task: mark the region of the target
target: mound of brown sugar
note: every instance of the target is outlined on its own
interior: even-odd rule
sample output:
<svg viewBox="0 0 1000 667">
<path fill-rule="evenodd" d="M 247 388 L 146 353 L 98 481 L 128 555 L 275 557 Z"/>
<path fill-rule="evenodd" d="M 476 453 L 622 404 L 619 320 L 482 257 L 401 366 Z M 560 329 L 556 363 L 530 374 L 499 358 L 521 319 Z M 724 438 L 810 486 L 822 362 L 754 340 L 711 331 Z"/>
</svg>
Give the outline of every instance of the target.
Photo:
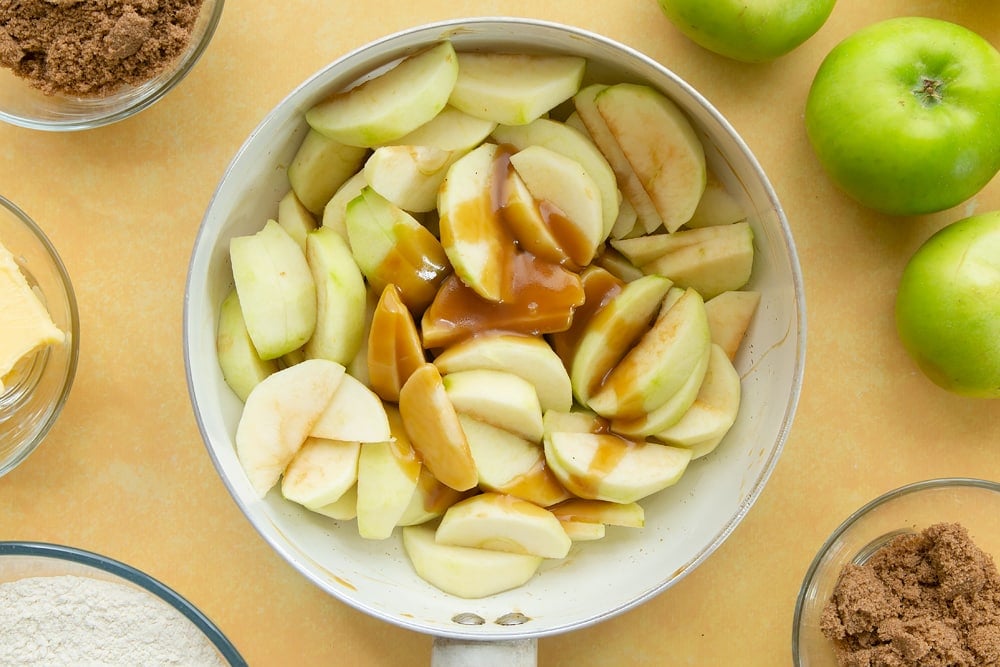
<svg viewBox="0 0 1000 667">
<path fill-rule="evenodd" d="M 899 536 L 877 551 L 864 565 L 847 565 L 821 618 L 822 633 L 834 642 L 839 664 L 845 667 L 993 667 L 1000 665 L 1000 576 L 991 557 L 973 543 L 966 528 L 958 524 L 941 523 L 930 527 L 919 533 Z"/>
<path fill-rule="evenodd" d="M 9 69 L 45 93 L 87 97 L 104 96 L 126 85 L 138 85 L 154 77 L 187 48 L 203 0 L 0 0 L 0 65 Z"/>
</svg>

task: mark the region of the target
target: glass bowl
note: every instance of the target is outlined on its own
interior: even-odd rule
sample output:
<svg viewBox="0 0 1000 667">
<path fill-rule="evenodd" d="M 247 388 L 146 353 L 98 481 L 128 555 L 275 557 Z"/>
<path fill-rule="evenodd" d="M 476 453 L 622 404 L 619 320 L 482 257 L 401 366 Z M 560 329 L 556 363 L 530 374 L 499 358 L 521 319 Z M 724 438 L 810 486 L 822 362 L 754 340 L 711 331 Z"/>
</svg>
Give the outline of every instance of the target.
<svg viewBox="0 0 1000 667">
<path fill-rule="evenodd" d="M 399 626 L 443 637 L 476 640 L 519 640 L 568 631 L 601 621 L 650 599 L 693 571 L 725 541 L 756 501 L 782 451 L 797 404 L 804 362 L 805 328 L 804 296 L 797 257 L 786 219 L 768 179 L 738 133 L 704 97 L 661 64 L 627 46 L 591 32 L 550 22 L 502 17 L 456 19 L 417 27 L 385 37 L 345 55 L 305 81 L 263 119 L 232 160 L 208 207 L 193 247 L 185 295 L 184 350 L 190 397 L 200 431 L 219 474 L 246 517 L 278 554 L 323 590 L 358 609 Z M 262 500 L 256 496 L 237 456 L 233 440 L 243 405 L 222 377 L 215 338 L 221 303 L 234 283 L 228 250 L 231 237 L 257 231 L 289 189 L 286 168 L 308 130 L 303 111 L 335 91 L 342 90 L 366 76 L 442 39 L 450 39 L 457 50 L 577 54 L 589 60 L 586 80 L 647 82 L 674 100 L 691 119 L 705 147 L 708 164 L 745 209 L 754 232 L 757 261 L 751 289 L 759 289 L 762 299 L 736 364 L 745 390 L 738 419 L 719 448 L 690 466 L 678 484 L 644 500 L 646 526 L 588 543 L 520 588 L 473 601 L 442 593 L 417 577 L 402 548 L 398 529 L 388 540 L 363 540 L 355 526 L 316 514 L 283 499 L 277 488 Z"/>
<path fill-rule="evenodd" d="M 846 519 L 822 546 L 807 572 L 795 606 L 792 634 L 793 663 L 800 667 L 833 667 L 837 665 L 832 643 L 820 631 L 820 619 L 823 609 L 833 592 L 843 566 L 850 564 L 863 564 L 873 553 L 899 534 L 918 532 L 937 523 L 958 523 L 965 526 L 975 544 L 1000 564 L 1000 483 L 972 478 L 940 478 L 913 483 L 888 492 L 869 502 Z"/>
<path fill-rule="evenodd" d="M 235 647 L 207 616 L 171 588 L 133 567 L 105 556 L 72 547 L 44 543 L 8 541 L 0 543 L 0 584 L 38 577 L 85 577 L 115 584 L 150 595 L 166 604 L 164 623 L 177 624 L 177 633 L 186 632 L 193 637 L 202 636 L 206 644 L 202 649 L 218 658 L 218 665 L 243 666 L 247 664 Z"/>
<path fill-rule="evenodd" d="M 17 126 L 39 130 L 58 131 L 86 130 L 110 124 L 127 118 L 149 107 L 168 93 L 189 73 L 209 44 L 222 15 L 224 0 L 204 0 L 184 51 L 152 78 L 138 85 L 125 85 L 108 95 L 94 97 L 44 93 L 24 79 L 17 76 L 8 68 L 0 68 L 0 119 Z"/>
<path fill-rule="evenodd" d="M 56 250 L 45 234 L 25 212 L 0 195 L 0 243 L 11 252 L 22 273 L 40 295 L 54 323 L 65 335 L 64 342 L 42 349 L 23 361 L 17 376 L 0 391 L 0 477 L 19 465 L 43 440 L 57 419 L 70 393 L 77 367 L 79 351 L 79 319 L 74 291 L 68 274 Z"/>
</svg>

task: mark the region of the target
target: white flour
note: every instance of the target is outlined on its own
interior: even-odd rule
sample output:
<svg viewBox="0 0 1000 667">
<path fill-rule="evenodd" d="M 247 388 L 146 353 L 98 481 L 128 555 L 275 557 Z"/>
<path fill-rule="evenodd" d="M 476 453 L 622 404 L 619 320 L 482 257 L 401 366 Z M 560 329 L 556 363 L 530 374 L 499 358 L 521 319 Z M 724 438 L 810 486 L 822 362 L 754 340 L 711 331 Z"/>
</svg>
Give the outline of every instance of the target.
<svg viewBox="0 0 1000 667">
<path fill-rule="evenodd" d="M 166 603 L 150 594 L 124 585 L 86 577 L 66 575 L 28 578 L 0 584 L 0 667 L 33 665 L 86 667 L 183 665 L 187 667 L 220 666 L 224 664 L 213 646 L 186 617 Z"/>
</svg>

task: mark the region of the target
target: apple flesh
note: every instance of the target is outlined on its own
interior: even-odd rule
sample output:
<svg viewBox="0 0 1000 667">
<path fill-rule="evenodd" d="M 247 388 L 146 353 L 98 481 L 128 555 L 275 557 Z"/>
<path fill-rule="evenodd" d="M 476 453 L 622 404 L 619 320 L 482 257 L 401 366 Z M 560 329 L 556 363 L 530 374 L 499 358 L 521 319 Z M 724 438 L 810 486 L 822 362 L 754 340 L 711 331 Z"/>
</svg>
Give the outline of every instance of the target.
<svg viewBox="0 0 1000 667">
<path fill-rule="evenodd" d="M 377 148 L 367 160 L 363 168 L 366 181 L 371 188 L 403 210 L 416 213 L 421 213 L 433 210 L 436 205 L 437 193 L 449 167 L 458 156 L 453 152 L 427 146 L 411 145 L 391 145 Z"/>
<path fill-rule="evenodd" d="M 361 167 L 367 154 L 367 149 L 346 145 L 314 130 L 309 129 L 288 167 L 287 176 L 292 189 L 305 208 L 314 214 L 320 214 L 327 203 L 341 185 Z"/>
<path fill-rule="evenodd" d="M 392 434 L 391 438 L 382 442 L 365 444 L 361 449 L 358 462 L 357 485 L 357 527 L 360 536 L 367 539 L 388 539 L 408 507 L 417 487 L 422 466 L 407 436 L 397 409 L 393 407 L 387 410 Z"/>
<path fill-rule="evenodd" d="M 477 495 L 454 504 L 445 512 L 435 533 L 435 539 L 440 544 L 486 549 L 558 559 L 566 557 L 572 542 L 553 513 L 529 502 L 509 495 L 488 492 Z"/>
<path fill-rule="evenodd" d="M 345 441 L 356 441 L 364 443 L 382 442 L 390 439 L 391 433 L 385 406 L 379 397 L 363 383 L 345 372 L 339 385 L 310 431 L 310 435 L 321 438 Z"/>
<path fill-rule="evenodd" d="M 373 313 L 369 330 L 366 358 L 369 385 L 383 400 L 398 402 L 400 389 L 412 373 L 426 361 L 418 329 L 412 315 L 403 302 L 398 288 L 391 284 L 383 290 Z"/>
<path fill-rule="evenodd" d="M 304 348 L 305 356 L 309 358 L 324 358 L 346 365 L 350 363 L 361 348 L 364 331 L 364 318 L 359 315 L 364 312 L 367 296 L 367 292 L 363 276 L 354 259 L 348 243 L 333 229 L 323 227 L 308 233 L 306 240 L 306 257 L 316 288 L 316 303 L 317 313 L 314 331 Z"/>
<path fill-rule="evenodd" d="M 276 221 L 299 245 L 305 253 L 307 235 L 317 227 L 317 222 L 314 214 L 305 207 L 293 190 L 289 190 L 279 201 Z"/>
<path fill-rule="evenodd" d="M 542 435 L 542 412 L 536 391 L 533 385 L 516 374 L 501 370 L 475 369 L 449 373 L 442 376 L 444 388 L 456 411 L 510 432 L 531 442 L 540 442 Z"/>
<path fill-rule="evenodd" d="M 495 128 L 498 123 L 472 116 L 452 106 L 448 105 L 430 120 L 410 133 L 393 142 L 398 145 L 431 147 L 445 151 L 464 154 L 484 142 Z"/>
<path fill-rule="evenodd" d="M 726 353 L 730 361 L 734 360 L 756 311 L 761 297 L 760 292 L 755 290 L 732 290 L 723 292 L 705 302 L 712 342 L 719 345 Z"/>
<path fill-rule="evenodd" d="M 361 443 L 329 440 L 308 436 L 284 470 L 281 480 L 281 490 L 283 497 L 311 509 L 328 505 L 336 501 L 358 481 L 358 465 Z"/>
<path fill-rule="evenodd" d="M 217 335 L 217 355 L 224 379 L 240 400 L 245 401 L 253 387 L 278 370 L 280 365 L 274 360 L 261 360 L 247 332 L 238 294 L 234 288 L 221 303 Z"/>
<path fill-rule="evenodd" d="M 712 345 L 708 365 L 696 397 L 682 417 L 669 427 L 655 433 L 655 438 L 667 444 L 689 447 L 708 441 L 721 439 L 729 430 L 735 422 L 740 407 L 741 387 L 739 375 L 723 349 L 717 345 Z"/>
</svg>

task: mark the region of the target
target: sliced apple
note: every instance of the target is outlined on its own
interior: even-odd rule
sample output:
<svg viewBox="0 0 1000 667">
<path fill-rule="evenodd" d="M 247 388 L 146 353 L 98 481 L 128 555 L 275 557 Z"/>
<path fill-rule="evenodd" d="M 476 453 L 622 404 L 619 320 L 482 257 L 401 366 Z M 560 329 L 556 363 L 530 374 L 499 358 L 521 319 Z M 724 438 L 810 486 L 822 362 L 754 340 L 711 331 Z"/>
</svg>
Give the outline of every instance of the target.
<svg viewBox="0 0 1000 667">
<path fill-rule="evenodd" d="M 570 367 L 570 376 L 575 396 L 583 404 L 587 406 L 608 375 L 631 351 L 647 332 L 671 285 L 670 280 L 657 276 L 646 276 L 627 284 L 599 310 L 587 322 L 577 345 Z"/>
<path fill-rule="evenodd" d="M 393 285 L 387 285 L 382 292 L 373 314 L 368 339 L 367 354 L 368 384 L 383 400 L 395 402 L 399 400 L 399 391 L 411 374 L 426 361 L 418 329 L 412 315 L 403 302 L 398 289 Z"/>
<path fill-rule="evenodd" d="M 596 106 L 596 96 L 609 86 L 602 84 L 592 84 L 581 89 L 573 98 L 577 114 L 587 130 L 589 135 L 605 157 L 615 174 L 619 189 L 634 209 L 639 224 L 646 233 L 651 232 L 662 225 L 662 221 L 652 201 Z"/>
<path fill-rule="evenodd" d="M 692 124 L 681 110 L 666 96 L 649 86 L 622 82 L 602 90 L 595 98 L 595 106 L 654 205 L 667 231 L 672 233 L 691 218 L 704 192 L 707 177 L 704 148 Z"/>
<path fill-rule="evenodd" d="M 712 341 L 722 347 L 730 361 L 734 360 L 751 321 L 757 309 L 761 297 L 760 292 L 752 290 L 739 291 L 733 290 L 723 292 L 708 300 L 705 304 Z"/>
<path fill-rule="evenodd" d="M 407 436 L 398 409 L 390 406 L 387 410 L 392 438 L 384 442 L 365 444 L 361 449 L 358 465 L 357 527 L 360 536 L 367 539 L 388 539 L 408 507 L 417 487 L 422 466 Z"/>
<path fill-rule="evenodd" d="M 746 212 L 740 203 L 710 170 L 707 175 L 705 190 L 692 216 L 684 225 L 688 228 L 695 228 L 736 223 L 746 218 Z"/>
<path fill-rule="evenodd" d="M 288 179 L 292 189 L 305 208 L 314 214 L 320 214 L 329 200 L 343 183 L 360 169 L 368 153 L 367 149 L 343 144 L 314 130 L 309 129 L 287 169 Z"/>
<path fill-rule="evenodd" d="M 543 414 L 543 427 L 545 436 L 555 432 L 600 433 L 608 433 L 610 429 L 610 423 L 602 417 L 588 410 L 582 409 L 574 409 L 569 411 L 549 410 Z"/>
<path fill-rule="evenodd" d="M 674 305 L 659 315 L 653 325 L 612 369 L 598 390 L 587 402 L 590 408 L 605 417 L 626 419 L 639 417 L 663 405 L 688 379 L 709 352 L 710 336 L 703 300 L 695 290 L 687 289 Z"/>
<path fill-rule="evenodd" d="M 361 448 L 360 443 L 330 440 L 311 437 L 307 437 L 285 469 L 281 481 L 281 490 L 283 497 L 311 509 L 328 505 L 336 501 L 358 481 L 358 461 Z"/>
<path fill-rule="evenodd" d="M 593 181 L 600 193 L 602 217 L 602 228 L 601 241 L 609 235 L 619 214 L 619 191 L 614 173 L 606 158 L 594 144 L 590 137 L 565 123 L 546 118 L 540 118 L 526 125 L 499 125 L 493 131 L 493 137 L 498 143 L 511 146 L 520 151 L 532 146 L 540 146 L 561 154 L 581 165 Z"/>
<path fill-rule="evenodd" d="M 440 517 L 448 507 L 466 497 L 469 493 L 457 491 L 440 482 L 427 470 L 426 466 L 421 466 L 416 487 L 405 510 L 397 522 L 397 526 L 405 526 L 422 524 Z"/>
<path fill-rule="evenodd" d="M 544 260 L 559 264 L 566 264 L 570 259 L 551 229 L 541 206 L 516 170 L 510 169 L 506 173 L 501 204 L 502 220 L 511 233 L 520 248 Z"/>
<path fill-rule="evenodd" d="M 513 250 L 513 241 L 501 223 L 492 194 L 497 176 L 496 169 L 497 145 L 484 143 L 452 164 L 438 193 L 439 224 L 441 243 L 456 273 L 464 283 L 484 299 L 495 302 L 501 301 L 505 295 L 507 257 Z"/>
<path fill-rule="evenodd" d="M 600 310 L 621 291 L 626 283 L 600 266 L 592 265 L 585 268 L 579 275 L 584 294 L 584 302 L 574 310 L 571 324 L 566 330 L 548 335 L 548 340 L 554 350 L 566 367 L 570 368 L 579 343 L 591 319 Z"/>
<path fill-rule="evenodd" d="M 441 482 L 458 491 L 465 491 L 475 486 L 478 481 L 476 465 L 457 413 L 447 394 L 440 374 L 434 364 L 426 363 L 412 373 L 400 391 L 399 410 L 412 445 L 429 471 Z"/>
<path fill-rule="evenodd" d="M 382 145 L 406 135 L 432 119 L 446 106 L 458 75 L 458 61 L 453 47 L 449 41 L 444 41 L 405 58 L 392 68 L 344 92 L 337 93 L 307 110 L 305 117 L 310 126 L 324 135 L 348 145 L 370 147 Z"/>
<path fill-rule="evenodd" d="M 565 558 L 572 543 L 556 517 L 550 512 L 532 503 L 509 495 L 487 492 L 461 501 L 451 506 L 445 513 L 436 531 L 435 538 L 439 544 L 486 549 L 552 558 Z"/>
<path fill-rule="evenodd" d="M 511 372 L 491 369 L 474 369 L 444 374 L 442 378 L 445 390 L 456 411 L 510 432 L 532 442 L 540 442 L 542 434 L 542 412 L 536 390 L 530 382 Z"/>
<path fill-rule="evenodd" d="M 585 521 L 578 521 L 566 519 L 559 519 L 564 530 L 573 542 L 590 541 L 594 541 L 605 538 L 606 530 L 605 524 Z"/>
<path fill-rule="evenodd" d="M 230 242 L 230 255 L 234 279 L 248 333 L 261 359 L 275 359 L 302 346 L 312 335 L 317 321 L 316 285 L 302 249 L 288 233 L 274 220 L 269 220 L 260 231 L 253 235 L 233 237 Z"/>
<path fill-rule="evenodd" d="M 586 68 L 586 60 L 578 56 L 464 52 L 458 54 L 459 72 L 448 103 L 473 116 L 508 125 L 520 125 L 530 123 L 573 96 L 579 88 Z"/>
<path fill-rule="evenodd" d="M 579 499 L 571 499 L 549 508 L 556 517 L 563 521 L 570 520 L 580 522 L 594 522 L 609 525 L 637 528 L 645 526 L 644 513 L 644 508 L 636 502 L 626 503 L 617 503 L 599 500 Z"/>
<path fill-rule="evenodd" d="M 293 190 L 289 190 L 279 201 L 276 221 L 299 245 L 305 253 L 307 234 L 317 228 L 316 218 L 302 203 Z"/>
<path fill-rule="evenodd" d="M 498 123 L 472 116 L 452 106 L 448 105 L 429 121 L 408 134 L 394 141 L 399 145 L 433 147 L 444 151 L 466 153 L 485 141 L 493 131 Z"/>
<path fill-rule="evenodd" d="M 357 172 L 341 185 L 324 207 L 322 215 L 322 226 L 332 228 L 346 240 L 348 240 L 348 233 L 346 223 L 346 212 L 348 204 L 360 195 L 367 182 L 363 169 Z"/>
<path fill-rule="evenodd" d="M 402 534 L 404 549 L 418 576 L 445 593 L 467 599 L 482 598 L 522 586 L 534 576 L 543 561 L 542 557 L 506 552 L 438 544 L 435 539 L 435 527 L 430 524 L 403 527 Z"/>
<path fill-rule="evenodd" d="M 378 296 L 370 287 L 366 292 L 366 298 L 363 319 L 363 330 L 361 346 L 357 354 L 347 366 L 347 372 L 365 385 L 371 387 L 370 377 L 368 365 L 368 344 L 374 312 L 377 306 Z"/>
<path fill-rule="evenodd" d="M 730 224 L 677 232 L 676 235 L 704 233 L 708 238 L 700 242 L 684 246 L 666 253 L 640 267 L 646 274 L 658 274 L 668 277 L 680 286 L 694 288 L 707 300 L 725 291 L 738 290 L 747 284 L 751 276 L 754 258 L 753 233 L 747 222 Z"/>
<path fill-rule="evenodd" d="M 645 229 L 638 225 L 638 216 L 634 207 L 627 198 L 622 197 L 619 207 L 619 212 L 613 223 L 612 228 L 609 234 L 610 239 L 615 240 L 631 237 L 638 230 L 639 233 L 645 233 Z"/>
<path fill-rule="evenodd" d="M 559 244 L 574 263 L 581 267 L 589 264 L 605 236 L 604 231 L 601 195 L 595 182 L 579 162 L 553 150 L 537 145 L 531 145 L 510 155 L 510 162 L 536 200 L 555 209 L 546 215 L 548 224 Z"/>
<path fill-rule="evenodd" d="M 416 145 L 389 145 L 377 148 L 366 162 L 363 169 L 366 181 L 374 190 L 401 209 L 411 212 L 426 212 L 435 209 L 438 191 L 450 165 L 457 159 L 458 154 L 433 147 Z"/>
<path fill-rule="evenodd" d="M 317 513 L 339 521 L 349 521 L 355 519 L 357 515 L 357 485 L 355 484 L 348 489 L 340 498 L 326 505 L 310 508 L 310 510 Z"/>
<path fill-rule="evenodd" d="M 527 381 L 534 387 L 542 410 L 569 410 L 572 404 L 572 389 L 569 375 L 559 358 L 548 344 L 539 337 L 497 333 L 474 337 L 446 349 L 434 359 L 434 363 L 442 374 L 479 369 L 500 370 L 515 374 Z"/>
<path fill-rule="evenodd" d="M 567 499 L 570 495 L 549 470 L 545 462 L 544 452 L 538 443 L 528 441 L 512 433 L 460 413 L 459 418 L 469 443 L 476 464 L 480 489 L 511 495 L 531 502 L 541 507 L 547 507 Z"/>
<path fill-rule="evenodd" d="M 220 368 L 227 384 L 241 400 L 245 401 L 251 389 L 280 368 L 275 360 L 262 360 L 255 349 L 247 331 L 237 291 L 232 289 L 221 304 L 217 333 L 217 350 Z"/>
<path fill-rule="evenodd" d="M 380 294 L 387 284 L 395 284 L 400 290 L 402 299 L 413 312 L 421 312 L 433 299 L 441 283 L 450 271 L 448 258 L 438 239 L 409 214 L 387 200 L 369 187 L 365 187 L 359 196 L 349 203 L 346 210 L 346 225 L 352 252 L 359 267 L 373 289 Z"/>
<path fill-rule="evenodd" d="M 316 359 L 306 361 L 274 373 L 255 386 L 248 396 L 235 435 L 236 452 L 253 489 L 261 499 L 276 484 L 284 470 L 302 445 L 339 387 L 345 375 L 343 366 L 331 361 Z"/>
<path fill-rule="evenodd" d="M 684 473 L 691 458 L 691 452 L 687 449 L 642 441 L 630 441 L 613 434 L 554 432 L 545 437 L 545 453 L 552 470 L 569 491 L 581 498 L 606 501 L 625 504 L 637 501 L 676 483 Z"/>
<path fill-rule="evenodd" d="M 334 229 L 323 227 L 309 233 L 307 237 L 306 256 L 316 286 L 317 316 L 314 332 L 303 349 L 308 358 L 325 358 L 346 365 L 352 361 L 361 347 L 364 333 L 367 292 L 363 276 L 355 261 L 348 243 Z"/>
<path fill-rule="evenodd" d="M 344 373 L 340 384 L 310 431 L 310 435 L 322 438 L 365 443 L 382 442 L 390 439 L 391 433 L 385 406 L 379 397 L 369 388 L 351 375 Z"/>
<path fill-rule="evenodd" d="M 631 282 L 645 275 L 642 271 L 612 247 L 605 246 L 599 255 L 595 259 L 593 264 L 606 270 L 619 279 L 624 282 Z"/>
<path fill-rule="evenodd" d="M 692 461 L 703 457 L 715 451 L 719 445 L 725 439 L 725 435 L 717 438 L 714 438 L 696 443 L 686 448 L 690 450 L 692 455 Z"/>
<path fill-rule="evenodd" d="M 696 398 L 690 408 L 681 419 L 671 426 L 656 433 L 655 438 L 668 444 L 688 447 L 723 437 L 735 422 L 740 407 L 741 387 L 739 374 L 733 366 L 726 353 L 720 346 L 713 344 L 707 372 Z"/>
</svg>

